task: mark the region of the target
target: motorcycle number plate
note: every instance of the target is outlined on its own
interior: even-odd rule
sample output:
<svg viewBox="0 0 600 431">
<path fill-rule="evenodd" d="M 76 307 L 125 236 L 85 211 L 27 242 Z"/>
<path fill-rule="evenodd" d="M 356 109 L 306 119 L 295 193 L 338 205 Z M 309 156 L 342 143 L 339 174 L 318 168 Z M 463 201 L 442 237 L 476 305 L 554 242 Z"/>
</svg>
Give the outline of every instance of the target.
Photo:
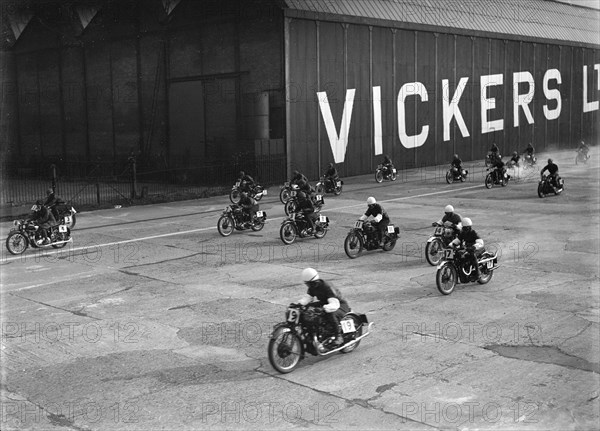
<svg viewBox="0 0 600 431">
<path fill-rule="evenodd" d="M 487 263 L 487 268 L 489 269 L 493 268 L 493 261 L 491 260 L 490 259 Z"/>
<path fill-rule="evenodd" d="M 296 192 L 297 194 L 296 190 L 292 190 L 290 194 L 292 197 L 296 196 Z"/>
<path fill-rule="evenodd" d="M 64 220 L 66 224 L 70 224 L 72 221 L 72 217 L 70 216 L 66 216 L 65 215 Z"/>
<path fill-rule="evenodd" d="M 326 216 L 322 215 L 320 215 L 319 218 L 319 222 L 324 223 L 327 221 L 327 220 Z"/>
<path fill-rule="evenodd" d="M 355 228 L 362 229 L 363 223 L 363 221 L 361 220 L 357 220 L 355 224 Z"/>
<path fill-rule="evenodd" d="M 318 201 L 322 200 L 322 195 L 316 195 L 316 200 Z"/>
<path fill-rule="evenodd" d="M 394 233 L 394 226 L 392 225 L 388 225 L 387 228 L 387 232 L 390 233 Z"/>
<path fill-rule="evenodd" d="M 259 211 L 256 213 L 257 217 L 262 217 L 263 215 L 263 211 Z"/>
<path fill-rule="evenodd" d="M 395 168 L 393 168 L 392 171 L 395 175 L 397 172 Z"/>
<path fill-rule="evenodd" d="M 349 333 L 356 332 L 356 328 L 355 327 L 354 322 L 351 318 L 347 320 L 342 320 L 340 323 L 342 328 L 342 332 L 345 333 Z"/>
<path fill-rule="evenodd" d="M 336 184 L 338 187 L 341 186 L 341 181 L 337 181 Z"/>
<path fill-rule="evenodd" d="M 454 253 L 456 252 L 452 249 L 446 249 L 444 252 L 444 258 L 448 260 L 450 260 L 454 258 Z"/>
<path fill-rule="evenodd" d="M 67 232 L 67 226 L 65 225 L 59 225 L 59 229 L 58 227 L 59 232 Z"/>
<path fill-rule="evenodd" d="M 435 231 L 435 235 L 442 235 L 443 232 L 443 228 L 441 227 L 437 227 Z"/>
<path fill-rule="evenodd" d="M 237 181 L 235 184 L 236 187 L 239 187 L 240 185 L 240 181 Z"/>
<path fill-rule="evenodd" d="M 263 190 L 262 193 L 263 195 L 267 195 L 267 190 Z"/>
</svg>

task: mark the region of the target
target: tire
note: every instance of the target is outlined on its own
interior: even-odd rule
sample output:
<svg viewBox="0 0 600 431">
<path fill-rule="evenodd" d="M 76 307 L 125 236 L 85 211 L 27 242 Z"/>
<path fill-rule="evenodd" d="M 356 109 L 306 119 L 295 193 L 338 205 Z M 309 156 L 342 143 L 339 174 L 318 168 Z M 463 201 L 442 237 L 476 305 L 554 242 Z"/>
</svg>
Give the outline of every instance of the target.
<svg viewBox="0 0 600 431">
<path fill-rule="evenodd" d="M 314 233 L 315 238 L 320 239 L 324 237 L 327 233 L 327 228 L 322 226 L 319 222 L 318 224 L 315 224 L 315 235 Z"/>
<path fill-rule="evenodd" d="M 258 220 L 258 218 L 255 222 L 255 223 L 252 224 L 251 229 L 256 232 L 261 231 L 264 227 L 265 223 L 262 219 Z"/>
<path fill-rule="evenodd" d="M 293 199 L 291 199 L 287 201 L 284 207 L 285 214 L 289 216 L 292 213 L 296 212 L 297 204 L 297 202 Z"/>
<path fill-rule="evenodd" d="M 68 240 L 70 236 L 70 231 L 71 230 L 67 229 L 67 232 L 57 232 L 56 237 L 57 241 L 68 241 Z M 60 244 L 52 244 L 52 248 L 58 249 L 62 248 L 66 246 L 67 242 L 63 242 Z"/>
<path fill-rule="evenodd" d="M 375 174 L 375 181 L 378 183 L 382 183 L 383 181 L 383 174 L 381 170 L 377 170 Z"/>
<path fill-rule="evenodd" d="M 390 175 L 391 182 L 392 181 L 396 181 L 397 177 L 397 173 L 392 172 Z"/>
<path fill-rule="evenodd" d="M 302 355 L 302 347 L 301 342 L 297 335 L 292 333 L 290 329 L 284 326 L 276 328 L 268 344 L 268 356 L 271 366 L 280 373 L 285 374 L 289 373 L 295 369 L 299 363 Z"/>
<path fill-rule="evenodd" d="M 237 189 L 232 189 L 229 195 L 229 198 L 232 203 L 235 204 L 239 203 L 240 198 L 240 196 L 241 198 L 239 189 L 235 188 Z"/>
<path fill-rule="evenodd" d="M 362 253 L 363 247 L 363 240 L 361 235 L 359 235 L 355 232 L 350 232 L 345 239 L 344 244 L 344 250 L 346 254 L 349 258 L 353 259 L 357 257 Z"/>
<path fill-rule="evenodd" d="M 442 259 L 444 250 L 443 242 L 439 238 L 435 238 L 430 242 L 426 243 L 425 252 L 426 259 L 429 264 L 433 266 L 437 266 Z M 432 249 L 435 253 L 431 253 Z"/>
<path fill-rule="evenodd" d="M 257 186 L 254 191 L 254 198 L 256 201 L 260 201 L 262 199 L 263 195 L 262 193 L 264 189 L 263 188 L 262 186 Z"/>
<path fill-rule="evenodd" d="M 493 185 L 492 173 L 488 173 L 485 178 L 485 187 L 489 189 L 491 189 Z"/>
<path fill-rule="evenodd" d="M 281 225 L 280 232 L 280 237 L 283 243 L 287 245 L 292 244 L 295 240 L 298 234 L 296 227 L 293 222 L 286 222 Z"/>
<path fill-rule="evenodd" d="M 384 238 L 384 243 L 382 249 L 387 252 L 393 250 L 394 246 L 395 247 L 397 240 L 398 239 L 393 239 L 389 237 L 386 235 Z"/>
<path fill-rule="evenodd" d="M 334 189 L 334 195 L 337 196 L 341 195 L 343 187 L 343 185 L 338 186 L 336 185 Z"/>
<path fill-rule="evenodd" d="M 452 293 L 456 285 L 457 279 L 457 274 L 454 266 L 449 264 L 445 264 L 437 271 L 436 276 L 436 284 L 439 291 L 444 295 L 448 295 Z"/>
<path fill-rule="evenodd" d="M 13 255 L 19 255 L 25 252 L 29 244 L 27 238 L 21 231 L 16 231 L 9 234 L 6 240 L 6 247 L 9 252 Z"/>
<path fill-rule="evenodd" d="M 291 196 L 291 192 L 290 189 L 286 188 L 282 188 L 279 195 L 279 198 L 282 204 L 284 204 L 289 200 Z"/>
<path fill-rule="evenodd" d="M 575 165 L 577 165 L 579 161 L 579 156 L 578 154 L 575 158 Z"/>
<path fill-rule="evenodd" d="M 325 194 L 325 188 L 323 184 L 319 184 L 316 188 L 316 193 L 321 195 Z"/>
<path fill-rule="evenodd" d="M 235 227 L 235 224 L 232 218 L 228 216 L 221 216 L 218 221 L 217 226 L 219 232 L 222 236 L 226 237 L 230 235 L 233 231 Z"/>
<path fill-rule="evenodd" d="M 543 183 L 538 185 L 538 189 L 537 191 L 538 195 L 540 198 L 544 198 L 545 196 L 544 189 L 544 185 Z"/>
<path fill-rule="evenodd" d="M 72 230 L 75 227 L 76 223 L 76 214 L 73 214 L 69 217 L 71 217 L 71 222 L 66 224 L 68 228 Z M 66 216 L 67 217 L 70 215 L 67 213 L 63 215 L 63 220 Z"/>
<path fill-rule="evenodd" d="M 446 181 L 449 185 L 450 184 L 453 182 L 453 175 L 451 171 L 449 169 L 446 174 Z"/>
<path fill-rule="evenodd" d="M 355 336 L 356 338 L 362 335 L 363 324 L 361 320 L 355 315 L 350 314 L 350 315 L 345 316 L 342 320 L 353 320 L 354 322 L 354 326 L 356 330 Z M 360 342 L 361 341 L 359 341 L 354 344 L 348 347 L 341 350 L 342 353 L 349 353 L 353 351 L 359 346 Z"/>
<path fill-rule="evenodd" d="M 493 270 L 489 271 L 486 270 L 488 269 L 483 269 L 481 277 L 476 281 L 480 284 L 483 285 L 489 283 L 491 280 L 493 276 Z"/>
</svg>

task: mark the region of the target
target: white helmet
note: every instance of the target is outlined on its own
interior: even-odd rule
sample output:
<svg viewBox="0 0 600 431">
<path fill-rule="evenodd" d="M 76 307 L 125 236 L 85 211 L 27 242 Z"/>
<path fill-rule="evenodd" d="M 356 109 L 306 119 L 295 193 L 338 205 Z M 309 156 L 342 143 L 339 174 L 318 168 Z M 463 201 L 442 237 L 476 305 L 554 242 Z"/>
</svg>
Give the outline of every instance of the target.
<svg viewBox="0 0 600 431">
<path fill-rule="evenodd" d="M 311 268 L 307 268 L 302 271 L 302 280 L 304 283 L 319 280 L 320 278 L 318 273 L 315 269 Z"/>
<path fill-rule="evenodd" d="M 453 213 L 454 211 L 454 209 L 452 205 L 447 205 L 444 210 L 445 213 Z"/>
<path fill-rule="evenodd" d="M 368 197 L 367 201 L 367 205 L 371 205 L 376 203 L 376 199 L 373 197 Z"/>
<path fill-rule="evenodd" d="M 472 227 L 473 224 L 471 219 L 469 218 L 463 218 L 462 221 L 462 226 L 465 227 Z"/>
</svg>

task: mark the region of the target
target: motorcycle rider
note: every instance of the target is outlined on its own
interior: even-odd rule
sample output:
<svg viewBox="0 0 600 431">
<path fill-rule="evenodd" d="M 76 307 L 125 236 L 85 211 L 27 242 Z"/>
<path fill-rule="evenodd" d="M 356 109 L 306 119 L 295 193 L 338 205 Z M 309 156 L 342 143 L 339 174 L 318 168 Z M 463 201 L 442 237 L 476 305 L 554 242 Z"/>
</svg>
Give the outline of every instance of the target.
<svg viewBox="0 0 600 431">
<path fill-rule="evenodd" d="M 464 244 L 464 246 L 471 260 L 472 265 L 474 266 L 477 272 L 478 280 L 481 276 L 481 271 L 480 271 L 477 258 L 483 251 L 484 243 L 475 230 L 472 229 L 472 221 L 469 217 L 462 220 L 462 229 L 457 238 L 451 242 L 451 246 L 458 247 Z"/>
<path fill-rule="evenodd" d="M 338 346 L 343 344 L 343 339 L 339 321 L 350 311 L 349 305 L 342 296 L 340 291 L 321 279 L 317 271 L 312 268 L 305 268 L 302 272 L 301 278 L 308 288 L 307 292 L 303 297 L 299 299 L 298 303 L 305 306 L 311 303 L 322 307 L 325 312 L 326 319 L 336 337 L 334 344 Z"/>
<path fill-rule="evenodd" d="M 290 184 L 293 184 L 298 185 L 299 182 L 303 181 L 308 182 L 307 177 L 305 176 L 297 170 L 295 170 L 294 169 L 293 174 L 290 180 Z"/>
<path fill-rule="evenodd" d="M 254 179 L 249 175 L 247 175 L 244 171 L 240 171 L 238 177 L 240 181 L 240 185 L 239 187 L 241 192 L 250 192 L 255 183 Z"/>
<path fill-rule="evenodd" d="M 453 159 L 451 163 L 451 166 L 453 170 L 453 174 L 456 176 L 457 174 L 462 175 L 463 171 L 462 166 L 462 161 L 459 157 L 458 154 L 453 154 Z"/>
<path fill-rule="evenodd" d="M 495 155 L 497 155 L 501 157 L 499 153 L 499 149 L 495 142 L 494 142 L 491 147 L 490 150 L 491 153 Z"/>
<path fill-rule="evenodd" d="M 583 140 L 579 143 L 577 151 L 582 152 L 585 157 L 585 159 L 587 159 L 589 158 L 588 154 L 589 150 L 589 148 L 585 143 Z"/>
<path fill-rule="evenodd" d="M 324 175 L 325 176 L 324 181 L 327 190 L 327 185 L 329 181 L 329 183 L 331 188 L 335 187 L 335 185 L 339 178 L 337 170 L 334 165 L 333 163 L 329 163 Z"/>
<path fill-rule="evenodd" d="M 530 142 L 524 152 L 525 156 L 526 154 L 526 159 L 530 159 L 529 160 L 532 165 L 534 161 L 534 152 L 535 152 L 534 148 Z"/>
<path fill-rule="evenodd" d="M 378 205 L 374 197 L 368 197 L 367 202 L 368 208 L 366 212 L 360 218 L 362 221 L 366 220 L 369 216 L 373 216 L 375 221 L 375 226 L 377 227 L 379 246 L 382 247 L 384 243 L 383 241 L 384 235 L 386 231 L 390 221 L 388 216 L 386 212 L 379 203 Z"/>
<path fill-rule="evenodd" d="M 57 196 L 56 198 L 55 192 L 53 188 L 49 188 L 46 192 L 46 199 L 43 204 L 43 205 L 50 209 L 55 219 L 58 220 L 59 218 L 57 206 L 59 200 Z"/>
<path fill-rule="evenodd" d="M 251 223 L 253 214 L 254 214 L 259 210 L 259 206 L 257 202 L 254 198 L 250 197 L 247 192 L 242 192 L 240 196 L 239 206 L 241 207 L 242 211 L 242 219 L 247 227 Z"/>
<path fill-rule="evenodd" d="M 41 200 L 37 200 L 35 204 L 32 208 L 32 212 L 26 221 L 33 221 L 37 225 L 38 225 L 43 238 L 41 244 L 49 244 L 50 240 L 48 236 L 47 230 L 53 226 L 55 226 L 57 223 L 52 213 L 47 207 L 42 204 Z"/>
<path fill-rule="evenodd" d="M 491 158 L 491 167 L 495 169 L 496 169 L 497 175 L 499 176 L 499 180 L 504 181 L 504 179 L 508 180 L 510 177 L 510 175 L 508 175 L 507 176 L 505 163 L 502 161 L 502 157 L 497 151 L 496 153 L 492 153 Z"/>
<path fill-rule="evenodd" d="M 450 222 L 456 234 L 462 229 L 462 219 L 459 214 L 454 212 L 454 207 L 451 205 L 447 205 L 444 209 L 444 216 L 437 222 L 432 223 L 432 226 L 442 225 L 446 222 Z"/>
<path fill-rule="evenodd" d="M 315 212 L 315 208 L 310 198 L 309 199 L 304 191 L 299 191 L 297 194 L 297 202 L 296 212 L 302 212 L 308 222 L 310 226 L 310 233 L 315 232 L 315 221 L 316 217 Z"/>
<path fill-rule="evenodd" d="M 557 165 L 555 164 L 551 158 L 549 158 L 547 162 L 549 163 L 542 169 L 540 173 L 541 177 L 543 177 L 545 171 L 548 170 L 549 174 L 550 182 L 550 184 L 555 192 L 557 192 L 558 182 L 558 171 L 559 169 Z"/>
<path fill-rule="evenodd" d="M 518 166 L 520 160 L 520 156 L 518 155 L 517 151 L 512 152 L 512 156 L 509 162 L 510 167 L 514 167 Z"/>
<path fill-rule="evenodd" d="M 392 161 L 388 155 L 386 154 L 384 157 L 382 164 L 384 176 L 388 176 L 392 174 L 394 166 Z"/>
</svg>

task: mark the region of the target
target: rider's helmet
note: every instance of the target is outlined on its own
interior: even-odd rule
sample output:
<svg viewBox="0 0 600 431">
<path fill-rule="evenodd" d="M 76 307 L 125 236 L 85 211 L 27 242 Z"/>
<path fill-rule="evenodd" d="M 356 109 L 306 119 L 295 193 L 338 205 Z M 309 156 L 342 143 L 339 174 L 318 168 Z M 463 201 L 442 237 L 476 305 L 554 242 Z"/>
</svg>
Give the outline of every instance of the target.
<svg viewBox="0 0 600 431">
<path fill-rule="evenodd" d="M 372 205 L 376 204 L 376 199 L 373 197 L 368 197 L 367 201 L 367 205 Z"/>
<path fill-rule="evenodd" d="M 47 188 L 46 194 L 49 195 L 53 194 L 54 192 L 55 191 L 51 188 L 49 188 L 48 190 Z"/>
<path fill-rule="evenodd" d="M 453 157 L 454 159 L 458 159 L 458 157 L 459 159 L 458 154 L 454 154 Z"/>
<path fill-rule="evenodd" d="M 329 163 L 328 166 L 329 170 L 330 169 L 334 167 L 334 164 L 333 163 Z"/>
<path fill-rule="evenodd" d="M 315 269 L 311 268 L 305 268 L 302 272 L 301 279 L 302 277 L 302 281 L 306 284 L 312 283 L 320 279 L 318 272 Z"/>
<path fill-rule="evenodd" d="M 454 209 L 452 205 L 447 205 L 444 209 L 444 211 L 446 214 L 453 213 L 454 211 Z"/>
<path fill-rule="evenodd" d="M 462 221 L 463 231 L 469 231 L 472 227 L 472 220 L 469 218 L 463 218 Z"/>
<path fill-rule="evenodd" d="M 512 155 L 515 156 L 519 155 L 518 154 L 517 151 L 514 151 Z"/>
<path fill-rule="evenodd" d="M 549 163 L 547 164 L 552 164 L 553 162 L 553 161 L 550 157 L 547 162 Z"/>
<path fill-rule="evenodd" d="M 240 193 L 240 198 L 243 199 L 247 198 L 248 197 L 248 193 L 245 191 L 244 191 Z"/>
</svg>

